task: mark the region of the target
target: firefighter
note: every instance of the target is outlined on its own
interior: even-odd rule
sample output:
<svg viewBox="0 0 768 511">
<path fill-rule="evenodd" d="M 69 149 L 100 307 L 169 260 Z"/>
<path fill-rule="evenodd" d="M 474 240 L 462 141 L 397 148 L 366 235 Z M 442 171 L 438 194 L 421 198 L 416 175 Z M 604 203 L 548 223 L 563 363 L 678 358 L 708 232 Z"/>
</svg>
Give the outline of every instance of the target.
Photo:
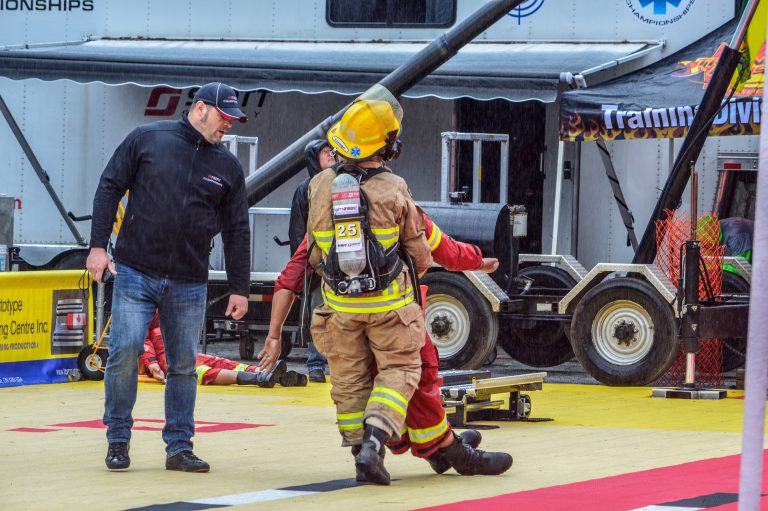
<svg viewBox="0 0 768 511">
<path fill-rule="evenodd" d="M 356 466 L 371 483 L 390 485 L 390 476 L 383 464 L 384 446 L 387 441 L 399 439 L 404 428 L 408 403 L 417 387 L 421 374 L 420 351 L 424 343 L 425 331 L 421 307 L 415 300 L 418 276 L 426 272 L 432 261 L 423 222 L 404 180 L 393 173 L 385 164 L 393 156 L 402 117 L 400 103 L 384 88 L 378 85 L 354 102 L 328 133 L 328 139 L 340 159 L 339 163 L 315 176 L 309 186 L 309 211 L 307 227 L 309 263 L 324 278 L 321 287 L 324 303 L 314 310 L 310 331 L 318 349 L 327 358 L 331 375 L 331 395 L 336 405 L 338 426 L 345 446 L 352 446 Z M 374 362 L 379 370 L 371 382 L 370 369 Z"/>
<path fill-rule="evenodd" d="M 506 453 L 486 452 L 476 449 L 481 441 L 480 433 L 472 429 L 458 435 L 454 434 L 447 420 L 439 390 L 440 381 L 438 373 L 439 356 L 428 334 L 420 354 L 422 371 L 418 387 L 408 405 L 405 430 L 399 440 L 388 442 L 387 446 L 397 455 L 410 450 L 413 456 L 426 459 L 435 473 L 442 474 L 452 467 L 463 475 L 497 475 L 505 472 L 512 464 L 512 457 Z M 494 258 L 483 258 L 481 250 L 477 246 L 457 241 L 441 231 L 424 212 L 425 232 L 435 261 L 447 270 L 455 271 L 474 270 L 490 273 L 498 269 L 498 260 Z M 307 267 L 307 242 L 305 238 L 277 279 L 273 298 L 268 337 L 279 342 L 284 324 L 296 295 L 301 293 Z M 366 481 L 365 473 L 357 470 L 357 481 Z"/>
<path fill-rule="evenodd" d="M 407 408 L 406 425 L 399 439 L 389 442 L 390 449 L 398 455 L 410 449 L 414 456 L 425 458 L 437 473 L 443 473 L 453 466 L 459 473 L 466 475 L 480 474 L 495 475 L 505 472 L 512 464 L 512 457 L 504 453 L 487 453 L 476 449 L 481 439 L 479 432 L 470 430 L 460 435 L 454 435 L 446 419 L 439 391 L 438 364 L 438 354 L 427 334 L 425 344 L 420 353 L 422 372 L 418 387 Z M 496 259 L 483 259 L 479 247 L 457 242 L 440 231 L 422 211 L 429 245 L 435 260 L 448 270 L 476 270 L 492 272 L 499 266 Z M 294 293 L 301 292 L 307 264 L 307 243 L 305 238 L 277 280 L 273 300 L 269 333 L 268 337 L 279 343 L 282 327 L 294 299 Z M 367 479 L 365 472 L 358 469 L 357 477 L 358 481 Z M 372 372 L 377 371 L 374 365 Z"/>
</svg>

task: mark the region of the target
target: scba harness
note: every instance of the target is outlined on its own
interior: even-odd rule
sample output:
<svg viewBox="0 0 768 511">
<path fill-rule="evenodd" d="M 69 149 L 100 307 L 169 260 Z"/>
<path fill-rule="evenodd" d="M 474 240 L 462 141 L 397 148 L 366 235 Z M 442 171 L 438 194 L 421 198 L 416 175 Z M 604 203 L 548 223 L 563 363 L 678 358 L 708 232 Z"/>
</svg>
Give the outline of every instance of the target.
<svg viewBox="0 0 768 511">
<path fill-rule="evenodd" d="M 347 196 L 353 199 L 359 198 L 359 206 L 346 208 L 334 202 L 333 218 L 334 230 L 334 237 L 325 260 L 320 263 L 324 280 L 336 294 L 354 296 L 364 293 L 386 290 L 401 272 L 404 264 L 399 254 L 400 245 L 398 240 L 385 250 L 370 227 L 368 202 L 361 186 L 362 182 L 378 174 L 389 171 L 384 168 L 366 169 L 350 163 L 344 163 L 333 166 L 337 176 L 348 174 L 357 181 L 357 194 L 353 192 Z M 365 262 L 365 266 L 358 272 L 345 272 L 343 266 L 349 266 L 350 252 L 359 263 Z M 340 254 L 344 254 L 344 260 L 340 260 Z"/>
</svg>

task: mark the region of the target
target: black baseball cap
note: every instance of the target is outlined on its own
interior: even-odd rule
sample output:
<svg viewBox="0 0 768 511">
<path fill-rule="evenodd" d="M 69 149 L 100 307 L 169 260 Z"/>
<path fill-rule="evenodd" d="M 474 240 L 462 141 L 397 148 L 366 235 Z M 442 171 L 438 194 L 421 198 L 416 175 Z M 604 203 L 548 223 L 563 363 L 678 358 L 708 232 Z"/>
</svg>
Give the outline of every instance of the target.
<svg viewBox="0 0 768 511">
<path fill-rule="evenodd" d="M 199 101 L 203 101 L 204 103 L 215 107 L 220 114 L 227 119 L 232 120 L 238 119 L 242 124 L 248 120 L 244 113 L 238 107 L 236 92 L 230 87 L 220 82 L 213 82 L 203 85 L 197 92 L 193 100 L 193 104 Z"/>
</svg>

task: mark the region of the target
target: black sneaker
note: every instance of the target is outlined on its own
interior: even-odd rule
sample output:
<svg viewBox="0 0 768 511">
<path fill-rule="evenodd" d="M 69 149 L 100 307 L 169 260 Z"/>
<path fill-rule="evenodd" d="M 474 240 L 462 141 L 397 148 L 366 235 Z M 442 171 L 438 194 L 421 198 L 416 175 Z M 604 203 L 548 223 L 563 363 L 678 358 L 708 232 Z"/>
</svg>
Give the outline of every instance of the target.
<svg viewBox="0 0 768 511">
<path fill-rule="evenodd" d="M 383 447 L 380 453 L 376 451 L 375 446 L 372 442 L 365 441 L 359 451 L 355 458 L 356 474 L 356 480 L 360 482 L 365 481 L 383 485 L 390 485 L 391 480 L 390 475 L 383 464 Z"/>
<path fill-rule="evenodd" d="M 454 443 L 447 447 L 438 450 L 458 473 L 462 475 L 498 475 L 503 473 L 509 469 L 513 463 L 513 459 L 509 454 L 501 452 L 486 452 L 475 448 L 468 444 L 461 435 L 456 435 Z"/>
<path fill-rule="evenodd" d="M 284 387 L 307 386 L 307 376 L 292 370 L 289 370 L 282 376 L 278 379 L 278 383 Z"/>
<path fill-rule="evenodd" d="M 433 470 L 438 474 L 442 474 L 451 468 L 451 464 L 446 458 L 444 454 L 438 449 L 433 454 L 426 458 Z M 458 436 L 462 437 L 463 442 L 476 449 L 481 442 L 482 437 L 479 431 L 470 429 L 465 431 Z"/>
<path fill-rule="evenodd" d="M 171 457 L 166 457 L 166 469 L 187 472 L 209 472 L 210 468 L 208 463 L 194 455 L 192 451 L 182 451 Z"/>
<path fill-rule="evenodd" d="M 111 470 L 125 470 L 130 466 L 129 447 L 129 443 L 123 442 L 108 443 L 108 452 L 105 461 L 107 468 Z"/>
<path fill-rule="evenodd" d="M 314 369 L 309 372 L 309 381 L 317 383 L 326 383 L 326 377 L 323 370 L 319 369 Z"/>
</svg>

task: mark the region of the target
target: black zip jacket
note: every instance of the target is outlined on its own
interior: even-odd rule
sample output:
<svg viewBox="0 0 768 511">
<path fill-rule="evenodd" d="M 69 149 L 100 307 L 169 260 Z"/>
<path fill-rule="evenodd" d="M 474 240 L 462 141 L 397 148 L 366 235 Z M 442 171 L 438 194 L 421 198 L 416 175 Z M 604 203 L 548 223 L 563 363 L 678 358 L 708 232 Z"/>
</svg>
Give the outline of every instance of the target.
<svg viewBox="0 0 768 511">
<path fill-rule="evenodd" d="M 160 121 L 141 126 L 132 131 L 116 150 L 103 173 L 94 198 L 90 247 L 106 248 L 112 228 L 118 203 L 126 191 L 130 190 L 127 208 L 114 250 L 114 259 L 149 275 L 193 282 L 206 282 L 208 278 L 208 263 L 212 237 L 221 230 L 224 243 L 225 260 L 230 292 L 248 297 L 250 274 L 250 232 L 243 170 L 237 158 L 220 144 L 212 145 L 184 118 L 177 121 Z"/>
<path fill-rule="evenodd" d="M 292 257 L 305 237 L 308 212 L 308 187 L 312 177 L 309 177 L 300 183 L 295 191 L 292 201 L 289 223 L 289 231 L 290 253 Z"/>
</svg>

